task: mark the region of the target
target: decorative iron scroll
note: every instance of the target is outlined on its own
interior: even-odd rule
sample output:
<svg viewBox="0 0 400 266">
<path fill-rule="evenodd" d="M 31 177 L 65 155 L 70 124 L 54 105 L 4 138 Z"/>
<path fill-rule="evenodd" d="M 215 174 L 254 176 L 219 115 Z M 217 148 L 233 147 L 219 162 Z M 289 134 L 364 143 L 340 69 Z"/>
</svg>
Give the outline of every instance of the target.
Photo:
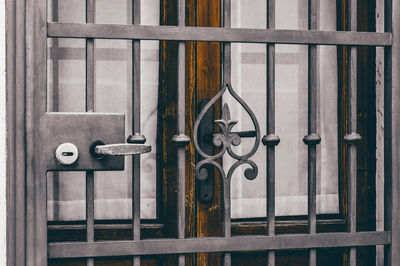
<svg viewBox="0 0 400 266">
<path fill-rule="evenodd" d="M 258 173 L 258 168 L 254 161 L 250 160 L 257 150 L 260 143 L 260 131 L 258 122 L 253 112 L 240 96 L 236 94 L 230 83 L 225 83 L 222 87 L 218 94 L 215 95 L 203 108 L 195 122 L 193 138 L 194 138 L 194 144 L 197 151 L 204 159 L 197 163 L 195 170 L 195 175 L 198 180 L 205 180 L 208 176 L 208 171 L 205 165 L 211 165 L 217 168 L 223 178 L 230 180 L 235 170 L 241 165 L 248 164 L 250 167 L 245 170 L 244 174 L 247 179 L 252 180 L 256 178 Z M 236 120 L 231 119 L 230 111 L 228 105 L 225 103 L 223 107 L 221 119 L 214 121 L 220 128 L 222 132 L 214 134 L 212 140 L 214 146 L 221 147 L 221 150 L 216 154 L 211 155 L 204 152 L 199 145 L 197 136 L 200 123 L 207 111 L 227 90 L 232 96 L 244 109 L 249 115 L 253 123 L 255 130 L 255 141 L 251 150 L 247 153 L 243 155 L 238 155 L 232 150 L 232 146 L 239 146 L 241 142 L 240 132 L 232 132 L 232 128 L 237 124 Z M 216 160 L 222 157 L 227 152 L 233 158 L 237 160 L 230 168 L 227 175 L 222 167 Z"/>
</svg>

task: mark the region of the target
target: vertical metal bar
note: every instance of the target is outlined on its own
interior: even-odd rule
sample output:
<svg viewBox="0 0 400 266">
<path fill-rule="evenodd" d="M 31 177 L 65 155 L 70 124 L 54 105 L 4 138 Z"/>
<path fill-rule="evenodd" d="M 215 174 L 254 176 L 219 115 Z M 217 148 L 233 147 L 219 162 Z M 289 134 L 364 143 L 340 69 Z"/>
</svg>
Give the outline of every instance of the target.
<svg viewBox="0 0 400 266">
<path fill-rule="evenodd" d="M 177 217 L 177 237 L 181 239 L 185 238 L 185 145 L 189 144 L 190 138 L 185 135 L 185 42 L 178 42 L 178 69 L 177 78 L 178 82 L 177 103 L 177 134 L 171 140 L 177 144 L 177 164 L 178 174 Z M 178 0 L 178 26 L 185 27 L 185 0 Z M 185 265 L 185 255 L 179 253 L 178 258 L 178 265 L 182 266 Z"/>
<path fill-rule="evenodd" d="M 308 48 L 308 135 L 304 138 L 304 142 L 308 145 L 308 234 L 316 234 L 316 177 L 317 173 L 316 168 L 316 145 L 320 143 L 320 138 L 317 134 L 316 130 L 317 126 L 317 98 L 319 86 L 318 81 L 318 53 L 316 45 L 309 45 Z M 308 0 L 308 30 L 318 30 L 318 11 L 319 13 L 318 5 L 319 1 L 315 0 Z M 316 266 L 316 249 L 309 249 L 309 266 Z"/>
<path fill-rule="evenodd" d="M 223 46 L 224 53 L 223 72 L 223 79 L 224 83 L 230 83 L 231 81 L 231 43 L 224 43 Z M 223 24 L 224 28 L 231 28 L 231 0 L 223 0 Z"/>
<path fill-rule="evenodd" d="M 231 237 L 231 208 L 230 185 L 230 181 L 228 178 L 224 178 L 223 182 L 224 208 L 224 220 L 223 229 L 224 237 Z M 231 264 L 231 253 L 225 251 L 224 256 L 224 266 L 230 266 Z"/>
<path fill-rule="evenodd" d="M 94 86 L 95 82 L 94 63 L 94 39 L 88 38 L 86 41 L 86 112 L 94 112 Z M 86 23 L 94 23 L 95 15 L 95 0 L 86 0 Z"/>
<path fill-rule="evenodd" d="M 59 43 L 57 38 L 53 38 L 52 48 L 53 52 L 50 53 L 52 57 L 52 77 L 53 81 L 52 100 L 52 112 L 58 112 L 59 106 L 59 52 L 58 47 L 59 49 Z M 58 0 L 52 0 L 52 21 L 54 22 L 58 22 L 59 20 Z"/>
<path fill-rule="evenodd" d="M 393 40 L 392 47 L 385 47 L 385 67 L 384 118 L 384 141 L 385 185 L 384 191 L 385 197 L 385 212 L 384 223 L 385 231 L 391 231 L 392 237 L 392 243 L 385 248 L 385 265 L 388 266 L 400 265 L 400 231 L 400 185 L 399 174 L 400 146 L 399 140 L 400 134 L 400 108 L 399 104 L 400 100 L 400 79 L 399 70 L 400 55 L 399 51 L 400 47 L 400 5 L 399 1 L 385 0 L 385 32 L 392 32 Z"/>
<path fill-rule="evenodd" d="M 356 232 L 356 194 L 357 190 L 356 186 L 357 174 L 357 162 L 356 158 L 357 152 L 357 148 L 355 144 L 351 144 L 349 145 L 348 178 L 348 194 L 348 231 L 351 232 Z M 356 248 L 350 248 L 349 265 L 354 266 L 356 265 Z M 354 62 L 356 59 L 356 54 L 355 47 L 352 47 L 351 50 L 350 69 L 354 69 L 354 64 L 356 68 L 356 62 Z M 350 105 L 356 104 L 356 101 L 353 88 L 349 86 L 349 94 Z M 357 74 L 350 70 L 349 74 L 349 78 L 355 80 L 354 75 Z M 356 106 L 352 106 L 354 107 L 349 108 L 350 115 L 352 118 L 352 114 L 356 108 Z M 354 127 L 352 122 L 350 122 L 350 129 L 353 129 Z M 352 86 L 356 85 L 356 81 L 352 81 L 353 85 Z"/>
<path fill-rule="evenodd" d="M 345 140 L 348 144 L 348 149 L 349 153 L 348 158 L 348 232 L 356 232 L 356 211 L 357 203 L 356 205 L 357 194 L 356 196 L 357 188 L 357 143 L 360 139 L 360 136 L 356 133 L 357 129 L 357 48 L 353 45 L 350 49 L 349 65 L 348 86 L 348 133 L 345 137 Z M 357 0 L 351 0 L 349 1 L 350 31 L 357 31 Z M 352 266 L 356 266 L 356 248 L 351 246 L 348 258 L 348 265 Z"/>
<path fill-rule="evenodd" d="M 94 43 L 94 39 L 86 39 L 86 112 L 93 112 L 95 107 L 94 101 L 95 81 L 95 72 Z M 87 171 L 86 174 L 86 232 L 87 242 L 94 242 L 94 171 Z M 86 23 L 94 23 L 95 19 L 95 0 L 86 0 Z M 94 258 L 87 258 L 87 266 L 94 266 Z"/>
<path fill-rule="evenodd" d="M 94 240 L 94 172 L 89 170 L 86 174 L 86 241 L 89 242 L 93 242 Z M 87 265 L 94 265 L 94 263 L 93 258 L 88 258 L 87 261 Z"/>
<path fill-rule="evenodd" d="M 267 44 L 267 100 L 267 135 L 263 137 L 262 141 L 267 147 L 267 174 L 266 189 L 267 193 L 266 202 L 267 235 L 271 236 L 275 236 L 275 146 L 279 144 L 279 137 L 275 133 L 275 44 Z M 275 0 L 267 0 L 267 28 L 272 30 L 275 29 Z M 268 266 L 275 266 L 275 251 L 268 251 Z"/>
<path fill-rule="evenodd" d="M 49 110 L 52 112 L 59 112 L 59 48 L 59 43 L 57 38 L 53 38 L 52 51 L 50 51 L 50 56 L 52 56 L 52 85 L 53 83 L 52 90 L 52 105 Z M 53 201 L 58 203 L 59 199 L 59 173 L 54 171 L 53 176 Z M 52 0 L 52 22 L 59 22 L 58 15 L 58 0 Z M 53 206 L 54 219 L 59 219 L 59 207 L 56 203 Z"/>
<path fill-rule="evenodd" d="M 223 180 L 224 186 L 223 190 L 224 200 L 224 222 L 223 229 L 224 237 L 231 237 L 231 210 L 230 187 L 230 180 Z M 223 78 L 224 84 L 231 84 L 231 43 L 227 42 L 223 44 L 223 54 L 224 56 L 223 61 Z M 231 28 L 231 0 L 223 0 L 223 26 L 226 28 Z M 231 253 L 227 252 L 224 255 L 224 266 L 231 266 Z"/>
<path fill-rule="evenodd" d="M 140 99 L 141 81 L 140 83 L 141 69 L 140 67 L 141 63 L 141 49 L 140 40 L 135 40 L 132 42 L 133 48 L 133 79 L 132 108 L 132 131 L 136 139 L 141 139 L 142 144 L 145 140 L 144 137 L 141 137 L 141 105 Z M 132 220 L 133 240 L 140 240 L 141 237 L 140 232 L 140 184 L 140 155 L 134 155 L 132 163 L 133 165 L 132 174 L 133 172 L 132 181 L 133 186 L 132 189 Z M 133 0 L 133 24 L 140 25 L 140 18 L 141 0 Z M 133 256 L 133 266 L 140 266 L 140 256 Z"/>
</svg>

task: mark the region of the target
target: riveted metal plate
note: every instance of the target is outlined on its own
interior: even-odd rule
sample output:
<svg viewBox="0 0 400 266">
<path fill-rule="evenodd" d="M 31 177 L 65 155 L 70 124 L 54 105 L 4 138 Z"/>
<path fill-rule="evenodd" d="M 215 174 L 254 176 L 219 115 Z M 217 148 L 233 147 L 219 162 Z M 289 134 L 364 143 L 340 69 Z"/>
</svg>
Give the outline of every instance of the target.
<svg viewBox="0 0 400 266">
<path fill-rule="evenodd" d="M 40 125 L 41 153 L 44 159 L 43 163 L 48 171 L 81 171 L 94 170 L 98 171 L 105 170 L 124 170 L 124 156 L 105 156 L 101 159 L 97 159 L 92 156 L 90 152 L 90 147 L 93 142 L 100 140 L 106 144 L 125 143 L 125 119 L 124 114 L 79 113 L 47 113 L 41 118 Z M 77 146 L 79 153 L 79 158 L 73 165 L 60 165 L 54 155 L 56 150 L 59 145 L 67 142 L 72 143 Z"/>
</svg>

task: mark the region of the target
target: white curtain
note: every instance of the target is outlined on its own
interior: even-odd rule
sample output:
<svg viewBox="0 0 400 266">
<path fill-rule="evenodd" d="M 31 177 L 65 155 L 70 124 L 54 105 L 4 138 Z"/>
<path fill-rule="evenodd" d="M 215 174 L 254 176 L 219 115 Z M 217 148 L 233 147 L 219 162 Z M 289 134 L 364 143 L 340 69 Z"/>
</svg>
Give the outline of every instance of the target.
<svg viewBox="0 0 400 266">
<path fill-rule="evenodd" d="M 276 132 L 282 139 L 276 150 L 276 215 L 307 214 L 307 148 L 301 140 L 307 132 L 307 46 L 276 45 Z M 318 185 L 317 207 L 318 213 L 338 213 L 337 98 L 336 47 L 320 47 L 320 82 L 318 130 L 323 140 L 318 147 Z M 130 40 L 95 40 L 95 112 L 124 112 L 126 116 L 126 137 L 131 133 L 132 47 Z M 48 110 L 58 112 L 85 112 L 85 39 L 48 39 Z M 142 129 L 148 144 L 154 147 L 152 152 L 141 156 L 141 219 L 156 219 L 156 139 L 158 83 L 158 41 L 141 41 L 141 109 Z M 266 65 L 265 44 L 233 44 L 232 49 L 233 87 L 250 106 L 257 116 L 261 129 L 261 136 L 266 133 Z M 131 217 L 131 158 L 125 158 L 126 171 L 121 172 L 97 172 L 95 178 L 95 219 L 127 219 Z M 85 220 L 85 173 L 81 172 L 48 173 L 48 220 Z M 246 180 L 238 168 L 232 182 L 232 217 L 237 218 L 265 216 L 265 179 L 266 165 L 265 148 L 262 144 L 254 157 L 259 169 L 259 176 L 253 181 Z M 232 0 L 232 27 L 265 28 L 266 14 L 265 0 Z M 276 27 L 283 29 L 307 29 L 307 0 L 278 0 L 276 4 Z M 131 7 L 130 0 L 96 0 L 96 23 L 131 24 Z M 59 22 L 85 22 L 85 0 L 48 0 L 48 20 Z M 141 4 L 141 23 L 147 25 L 159 25 L 159 0 L 143 0 Z M 335 1 L 321 0 L 320 29 L 336 30 Z M 224 101 L 229 103 L 232 115 L 240 121 L 233 130 L 253 130 L 249 118 L 230 97 L 224 97 Z M 233 162 L 226 156 L 223 161 L 225 169 Z M 241 147 L 251 146 L 253 140 L 245 139 Z"/>
</svg>

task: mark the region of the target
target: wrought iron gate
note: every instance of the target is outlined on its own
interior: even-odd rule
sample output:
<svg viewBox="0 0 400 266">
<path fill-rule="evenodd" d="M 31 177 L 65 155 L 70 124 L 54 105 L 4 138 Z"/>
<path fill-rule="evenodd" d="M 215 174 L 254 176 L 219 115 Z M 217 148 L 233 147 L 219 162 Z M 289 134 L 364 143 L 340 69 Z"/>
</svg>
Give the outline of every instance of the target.
<svg viewBox="0 0 400 266">
<path fill-rule="evenodd" d="M 158 254 L 179 254 L 179 265 L 185 265 L 185 253 L 224 252 L 224 265 L 231 265 L 231 252 L 244 251 L 266 251 L 269 265 L 275 265 L 275 251 L 293 249 L 309 249 L 309 265 L 316 265 L 316 248 L 350 247 L 349 265 L 356 265 L 356 247 L 385 245 L 385 265 L 400 265 L 400 213 L 399 146 L 400 128 L 398 120 L 400 95 L 399 68 L 400 30 L 399 1 L 385 0 L 385 32 L 357 32 L 357 0 L 349 0 L 350 25 L 348 31 L 318 31 L 318 0 L 310 0 L 308 30 L 275 30 L 275 0 L 268 0 L 266 29 L 247 29 L 231 28 L 231 0 L 223 0 L 223 28 L 185 27 L 185 0 L 178 0 L 178 26 L 140 26 L 140 1 L 134 0 L 134 18 L 131 25 L 94 24 L 94 0 L 87 0 L 87 23 L 64 23 L 48 22 L 46 18 L 46 0 L 27 1 L 26 12 L 27 16 L 26 33 L 27 50 L 26 61 L 26 121 L 27 139 L 26 146 L 27 158 L 26 173 L 27 191 L 26 260 L 29 265 L 46 265 L 49 258 L 88 258 L 88 264 L 93 266 L 93 258 L 108 256 L 133 256 L 135 265 L 140 265 L 140 256 Z M 119 170 L 123 168 L 123 161 L 108 155 L 129 155 L 146 151 L 140 125 L 140 40 L 173 40 L 179 42 L 178 73 L 178 111 L 176 136 L 170 141 L 177 146 L 178 191 L 177 204 L 177 236 L 173 239 L 140 239 L 140 186 L 139 155 L 133 155 L 134 177 L 132 232 L 134 239 L 127 241 L 94 241 L 94 170 Z M 127 144 L 123 144 L 123 115 L 112 114 L 84 113 L 80 114 L 50 113 L 46 112 L 46 41 L 48 37 L 55 38 L 84 38 L 86 42 L 86 111 L 93 110 L 94 78 L 94 39 L 118 39 L 133 40 L 134 61 L 133 109 L 133 128 Z M 275 235 L 275 147 L 280 143 L 279 132 L 275 132 L 275 44 L 307 44 L 309 49 L 308 132 L 303 141 L 308 147 L 308 234 Z M 348 169 L 348 233 L 316 233 L 316 148 L 321 139 L 316 133 L 318 80 L 318 58 L 317 49 L 319 45 L 349 46 L 349 131 L 344 139 L 349 146 Z M 357 46 L 385 46 L 385 232 L 356 232 L 356 167 L 357 143 L 361 137 L 357 132 Z M 240 145 L 240 135 L 230 131 L 235 122 L 231 119 L 228 106 L 224 106 L 221 120 L 216 121 L 223 133 L 214 135 L 214 144 L 222 147 L 219 154 L 210 156 L 203 152 L 197 143 L 197 128 L 204 114 L 217 98 L 211 100 L 200 114 L 196 123 L 194 136 L 185 135 L 185 41 L 219 42 L 223 44 L 223 84 L 217 97 L 228 91 L 248 112 L 254 123 L 255 131 L 255 146 L 247 155 L 239 156 L 230 149 L 231 145 Z M 192 138 L 203 160 L 196 165 L 196 177 L 203 180 L 207 175 L 206 165 L 211 165 L 219 170 L 223 179 L 224 213 L 224 237 L 185 238 L 185 147 Z M 46 182 L 45 173 L 51 170 L 63 171 L 80 170 L 87 171 L 87 242 L 47 242 L 46 196 Z M 230 176 L 239 165 L 247 164 L 251 167 L 245 171 L 246 178 L 251 179 L 257 177 L 257 167 L 251 158 L 261 141 L 266 146 L 267 160 L 267 230 L 266 235 L 231 237 L 230 187 Z M 257 120 L 245 103 L 236 94 L 231 84 L 231 46 L 233 42 L 254 43 L 264 43 L 267 47 L 267 135 L 261 137 Z M 62 142 L 74 142 L 80 151 L 79 163 L 71 165 L 61 165 L 55 161 L 53 151 Z M 226 152 L 237 161 L 226 174 L 217 161 Z M 105 139 L 107 143 L 122 143 L 115 146 L 104 146 L 93 141 Z M 101 161 L 93 155 L 101 153 L 107 154 Z"/>
</svg>

